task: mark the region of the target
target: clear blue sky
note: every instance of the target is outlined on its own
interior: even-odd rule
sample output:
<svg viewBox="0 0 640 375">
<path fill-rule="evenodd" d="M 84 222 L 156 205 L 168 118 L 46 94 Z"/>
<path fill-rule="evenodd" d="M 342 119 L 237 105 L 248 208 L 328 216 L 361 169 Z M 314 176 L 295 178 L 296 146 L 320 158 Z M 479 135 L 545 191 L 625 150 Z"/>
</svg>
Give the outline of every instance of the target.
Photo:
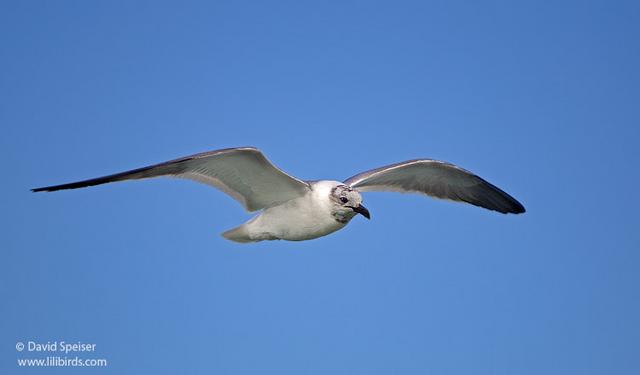
<svg viewBox="0 0 640 375">
<path fill-rule="evenodd" d="M 111 1 L 3 2 L 0 6 L 0 143 L 3 163 L 0 280 L 0 373 L 68 373 L 69 369 L 17 369 L 16 341 L 80 341 L 97 344 L 95 357 L 108 358 L 108 367 L 87 372 L 129 374 L 640 374 L 640 266 L 639 201 L 640 7 L 637 2 L 609 1 L 457 2 L 193 2 Z M 284 170 L 303 179 L 343 179 L 363 170 L 411 158 L 428 157 L 450 161 L 477 173 L 517 197 L 527 208 L 527 214 L 506 216 L 460 204 L 391 193 L 365 194 L 372 221 L 357 217 L 346 229 L 324 238 L 301 243 L 275 242 L 241 245 L 225 241 L 218 234 L 250 218 L 236 202 L 214 189 L 187 181 L 151 180 L 46 194 L 30 194 L 29 188 L 98 176 L 211 149 L 255 145 Z"/>
</svg>

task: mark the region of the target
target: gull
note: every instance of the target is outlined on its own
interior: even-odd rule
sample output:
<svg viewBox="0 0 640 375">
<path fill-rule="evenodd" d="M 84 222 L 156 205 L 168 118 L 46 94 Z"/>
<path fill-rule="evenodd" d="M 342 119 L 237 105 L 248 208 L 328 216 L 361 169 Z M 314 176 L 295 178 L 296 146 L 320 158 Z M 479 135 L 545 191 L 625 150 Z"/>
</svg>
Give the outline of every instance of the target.
<svg viewBox="0 0 640 375">
<path fill-rule="evenodd" d="M 189 179 L 212 186 L 226 193 L 241 203 L 248 212 L 263 210 L 245 223 L 221 234 L 225 239 L 241 243 L 255 242 L 265 240 L 283 240 L 298 241 L 314 239 L 334 232 L 343 228 L 358 214 L 370 219 L 370 213 L 362 204 L 361 192 L 386 191 L 422 194 L 437 198 L 463 202 L 502 213 L 520 214 L 525 212 L 523 205 L 502 190 L 467 170 L 446 162 L 430 159 L 416 159 L 384 166 L 357 174 L 343 181 L 321 180 L 305 181 L 289 175 L 272 164 L 256 147 L 237 147 L 205 152 L 149 166 L 101 177 L 71 183 L 31 189 L 35 192 L 51 192 L 60 190 L 81 188 L 113 182 L 151 178 L 164 176 Z"/>
</svg>

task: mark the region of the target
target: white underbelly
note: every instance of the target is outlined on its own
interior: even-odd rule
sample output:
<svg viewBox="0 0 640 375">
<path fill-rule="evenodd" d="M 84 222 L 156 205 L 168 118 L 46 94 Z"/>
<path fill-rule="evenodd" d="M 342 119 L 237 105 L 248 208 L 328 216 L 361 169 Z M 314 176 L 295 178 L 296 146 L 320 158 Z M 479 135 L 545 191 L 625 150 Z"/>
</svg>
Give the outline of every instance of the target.
<svg viewBox="0 0 640 375">
<path fill-rule="evenodd" d="M 305 200 L 301 199 L 288 202 L 280 206 L 269 208 L 248 223 L 247 228 L 251 237 L 257 239 L 279 239 L 296 241 L 312 239 L 326 235 L 336 231 L 344 227 L 347 223 L 342 223 L 336 220 L 328 211 L 316 206 L 306 204 Z"/>
</svg>

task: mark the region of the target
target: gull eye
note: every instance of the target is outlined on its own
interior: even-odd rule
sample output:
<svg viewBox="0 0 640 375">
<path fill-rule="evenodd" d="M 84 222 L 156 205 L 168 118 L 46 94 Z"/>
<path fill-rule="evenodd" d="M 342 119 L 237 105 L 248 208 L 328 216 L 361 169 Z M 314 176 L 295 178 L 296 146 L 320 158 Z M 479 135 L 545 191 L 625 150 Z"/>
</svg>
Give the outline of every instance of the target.
<svg viewBox="0 0 640 375">
<path fill-rule="evenodd" d="M 347 203 L 348 201 L 349 200 L 345 197 L 340 197 L 340 201 L 343 203 Z"/>
</svg>

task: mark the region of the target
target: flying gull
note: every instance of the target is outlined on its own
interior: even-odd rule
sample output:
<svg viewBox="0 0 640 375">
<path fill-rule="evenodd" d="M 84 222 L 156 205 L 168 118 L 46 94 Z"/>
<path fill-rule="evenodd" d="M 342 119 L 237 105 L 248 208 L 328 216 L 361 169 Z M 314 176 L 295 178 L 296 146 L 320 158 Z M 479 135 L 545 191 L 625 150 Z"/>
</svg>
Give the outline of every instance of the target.
<svg viewBox="0 0 640 375">
<path fill-rule="evenodd" d="M 370 213 L 362 204 L 361 192 L 380 191 L 389 191 L 426 194 L 432 197 L 467 203 L 502 213 L 520 214 L 525 212 L 523 205 L 502 190 L 474 174 L 450 163 L 429 159 L 417 159 L 389 165 L 363 172 L 349 178 L 342 182 L 328 180 L 304 181 L 287 174 L 272 164 L 256 147 L 238 147 L 201 153 L 137 169 L 82 181 L 32 189 L 33 192 L 44 192 L 81 188 L 113 182 L 166 176 L 188 179 L 207 184 L 219 189 L 238 201 L 250 212 L 262 210 L 259 214 L 243 224 L 222 234 L 226 239 L 243 243 L 271 240 L 303 241 L 324 236 L 343 228 L 358 214 L 370 219 Z"/>
</svg>

